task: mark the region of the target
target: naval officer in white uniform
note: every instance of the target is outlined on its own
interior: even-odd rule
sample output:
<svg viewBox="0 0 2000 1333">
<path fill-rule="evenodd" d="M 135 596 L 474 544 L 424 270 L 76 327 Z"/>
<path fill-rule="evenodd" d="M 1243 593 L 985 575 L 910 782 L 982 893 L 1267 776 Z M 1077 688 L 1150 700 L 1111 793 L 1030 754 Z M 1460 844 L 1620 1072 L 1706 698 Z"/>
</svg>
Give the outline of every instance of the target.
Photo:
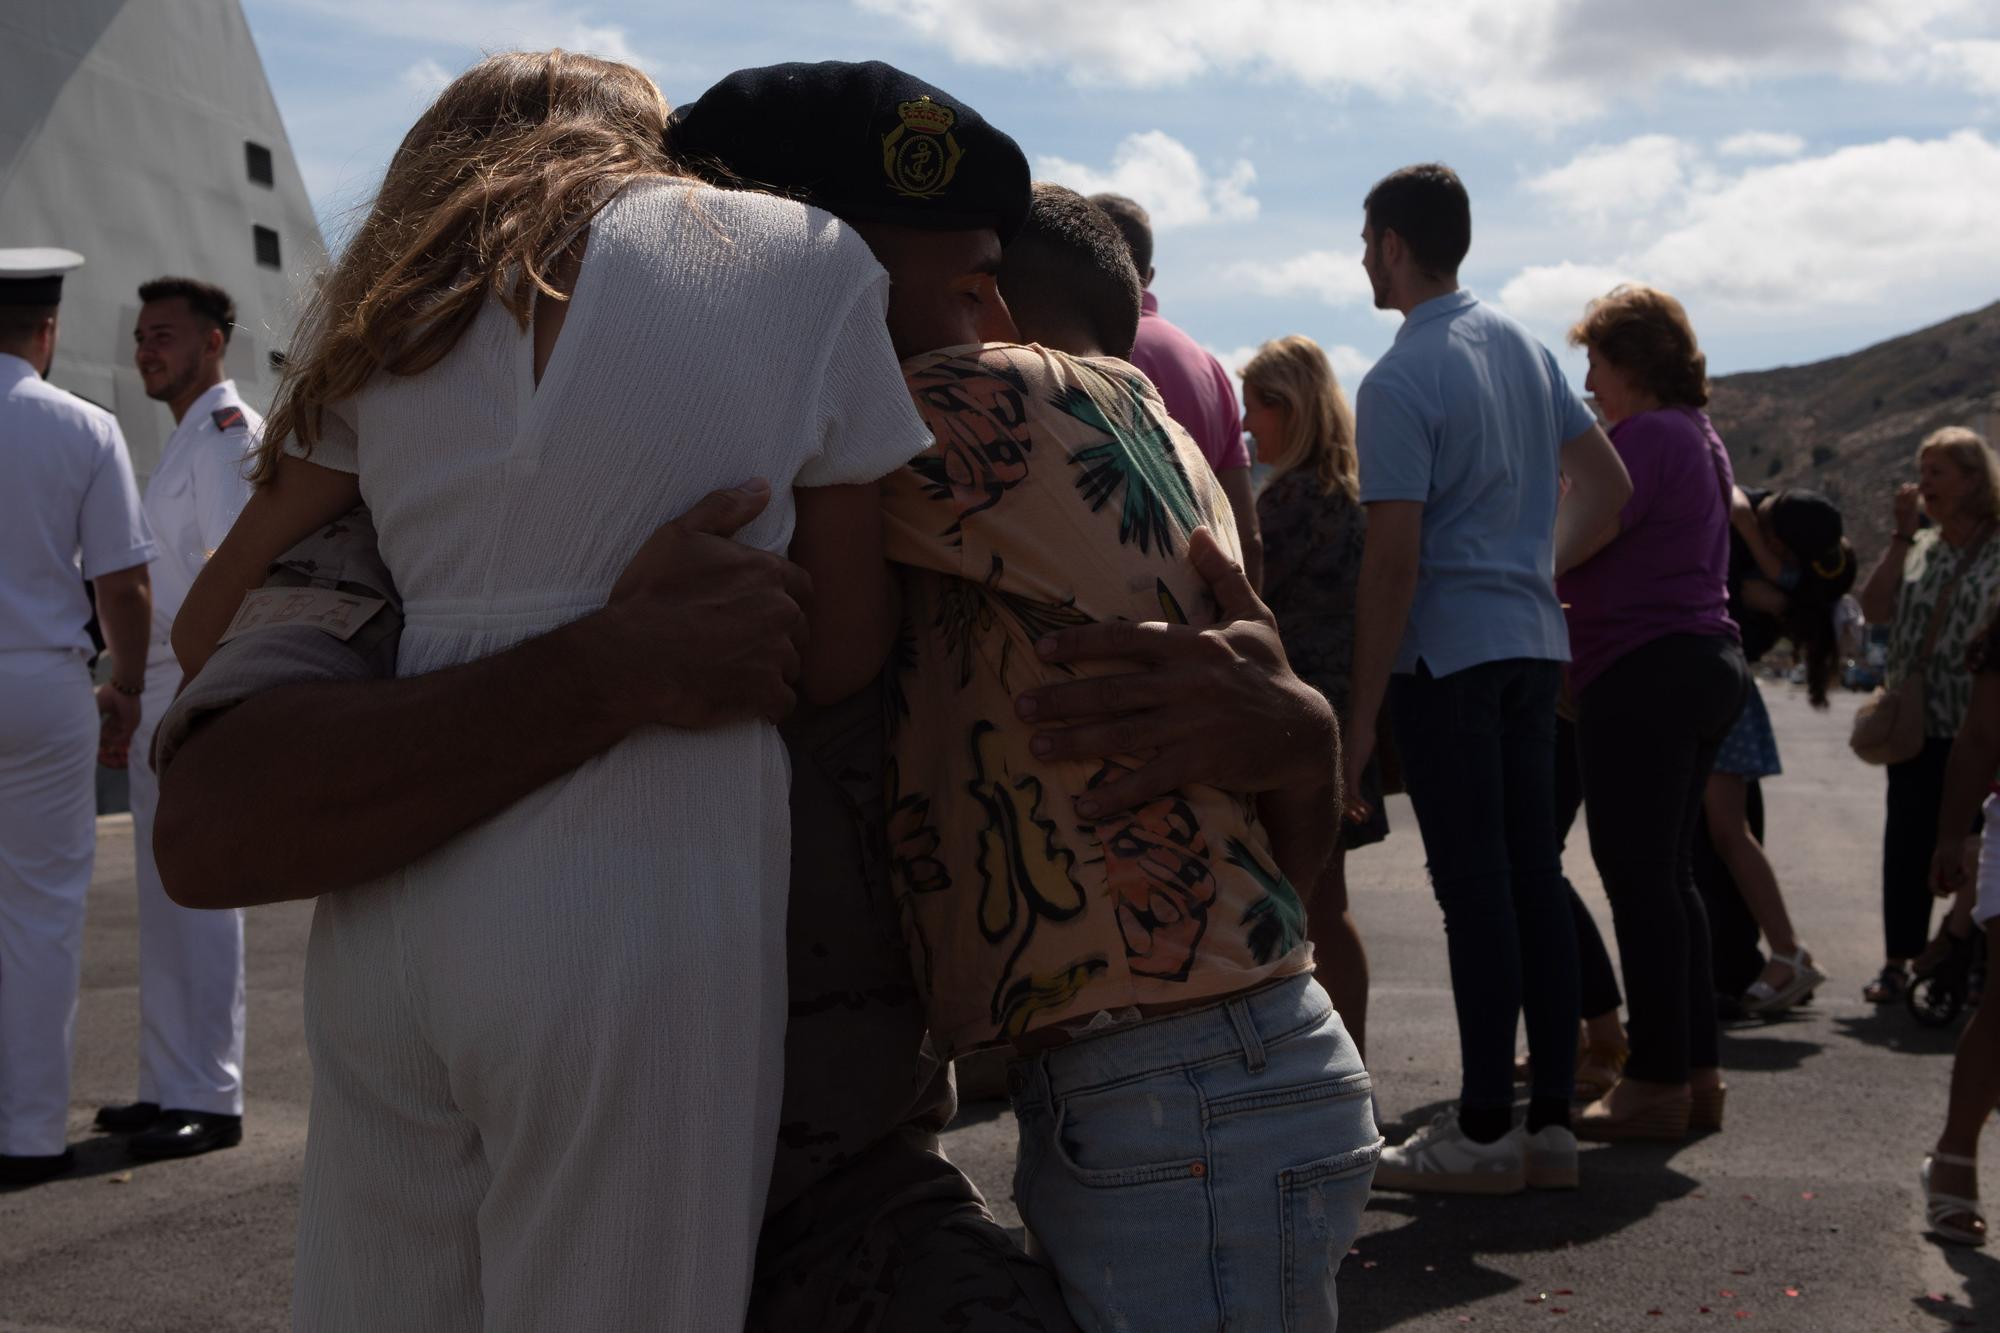
<svg viewBox="0 0 2000 1333">
<path fill-rule="evenodd" d="M 163 890 L 152 847 L 159 784 L 150 760 L 154 732 L 183 678 L 169 642 L 172 623 L 193 582 L 250 497 L 245 458 L 261 434 L 262 418 L 243 402 L 223 365 L 236 314 L 232 298 L 213 284 L 186 278 L 162 278 L 139 287 L 140 309 L 135 328 L 135 364 L 148 396 L 169 406 L 177 424 L 145 489 L 144 511 L 160 547 L 152 572 L 152 635 L 141 721 L 129 753 L 140 930 L 140 1060 L 137 1103 L 100 1110 L 98 1127 L 133 1134 L 127 1148 L 139 1158 L 182 1157 L 240 1143 L 245 1019 L 243 912 L 238 910 L 195 911 L 175 905 Z"/>
<path fill-rule="evenodd" d="M 85 900 L 94 858 L 95 816 L 94 767 L 99 749 L 125 746 L 143 717 L 150 608 L 148 565 L 155 554 L 123 436 L 113 415 L 45 382 L 56 344 L 62 275 L 84 262 L 71 250 L 0 250 L 0 1185 L 28 1185 L 62 1174 L 75 1160 L 66 1143 L 73 1030 L 78 997 Z M 87 577 L 94 586 L 99 621 L 114 663 L 111 679 L 92 696 Z"/>
</svg>

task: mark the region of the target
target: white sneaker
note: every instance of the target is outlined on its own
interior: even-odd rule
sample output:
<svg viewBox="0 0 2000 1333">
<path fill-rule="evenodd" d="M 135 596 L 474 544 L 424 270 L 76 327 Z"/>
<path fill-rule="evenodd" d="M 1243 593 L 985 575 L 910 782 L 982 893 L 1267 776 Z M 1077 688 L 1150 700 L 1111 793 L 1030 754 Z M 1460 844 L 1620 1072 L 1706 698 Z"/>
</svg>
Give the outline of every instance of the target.
<svg viewBox="0 0 2000 1333">
<path fill-rule="evenodd" d="M 1543 1189 L 1575 1189 L 1579 1183 L 1577 1138 L 1569 1127 L 1551 1124 L 1532 1134 L 1527 1133 L 1524 1125 L 1513 1131 L 1523 1139 L 1526 1167 L 1526 1182 L 1529 1187 Z"/>
<path fill-rule="evenodd" d="M 1465 1136 L 1459 1126 L 1455 1107 L 1446 1109 L 1402 1144 L 1382 1151 L 1373 1182 L 1375 1188 L 1415 1192 L 1504 1195 L 1522 1192 L 1527 1186 L 1526 1137 L 1515 1129 L 1491 1144 L 1478 1144 Z"/>
</svg>

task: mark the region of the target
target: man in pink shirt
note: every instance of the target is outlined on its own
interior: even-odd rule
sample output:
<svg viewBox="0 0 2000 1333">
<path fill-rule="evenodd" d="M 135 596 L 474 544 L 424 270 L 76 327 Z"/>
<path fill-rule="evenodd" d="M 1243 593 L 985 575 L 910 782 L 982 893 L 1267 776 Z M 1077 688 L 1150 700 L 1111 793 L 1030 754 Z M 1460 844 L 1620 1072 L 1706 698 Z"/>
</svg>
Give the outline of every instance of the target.
<svg viewBox="0 0 2000 1333">
<path fill-rule="evenodd" d="M 1245 443 L 1241 417 L 1229 373 L 1189 335 L 1160 316 L 1158 301 L 1149 288 L 1155 274 L 1152 264 L 1153 242 L 1149 214 L 1134 200 L 1111 192 L 1093 195 L 1090 200 L 1109 215 L 1125 237 L 1145 288 L 1137 340 L 1129 359 L 1156 385 L 1171 417 L 1191 435 L 1217 475 L 1235 517 L 1247 576 L 1261 590 L 1262 549 L 1251 482 L 1251 457 Z"/>
</svg>

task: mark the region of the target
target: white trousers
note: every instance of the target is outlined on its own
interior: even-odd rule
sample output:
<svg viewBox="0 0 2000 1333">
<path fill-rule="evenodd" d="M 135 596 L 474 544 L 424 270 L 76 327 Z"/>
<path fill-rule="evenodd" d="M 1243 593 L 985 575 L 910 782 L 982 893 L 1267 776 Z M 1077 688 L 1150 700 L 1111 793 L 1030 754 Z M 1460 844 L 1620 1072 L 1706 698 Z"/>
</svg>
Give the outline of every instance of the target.
<svg viewBox="0 0 2000 1333">
<path fill-rule="evenodd" d="M 99 724 L 88 672 L 80 656 L 70 652 L 0 652 L 0 1154 L 43 1156 L 64 1151 L 86 897 L 94 858 L 95 822 L 94 772 Z"/>
<path fill-rule="evenodd" d="M 243 1109 L 242 1073 L 246 1022 L 243 912 L 239 910 L 192 910 L 175 905 L 164 892 L 153 850 L 153 832 L 159 797 L 158 779 L 149 762 L 153 737 L 178 688 L 182 675 L 169 647 L 156 644 L 149 664 L 140 729 L 133 742 L 129 773 L 133 817 L 140 942 L 140 1058 L 138 1100 L 174 1109 L 240 1116 Z"/>
<path fill-rule="evenodd" d="M 382 882 L 320 897 L 313 920 L 303 1004 L 314 1081 L 299 1212 L 293 1323 L 301 1333 L 538 1333 L 549 1330 L 724 1332 L 742 1327 L 778 1125 L 786 1008 L 785 900 L 789 826 L 717 847 L 687 830 L 722 827 L 725 806 L 783 807 L 786 776 L 779 752 L 759 793 L 757 772 L 737 753 L 731 773 L 701 755 L 716 733 L 697 733 L 684 741 L 709 796 L 628 819 L 625 805 L 658 789 L 621 759 L 664 738 L 630 740 Z"/>
</svg>

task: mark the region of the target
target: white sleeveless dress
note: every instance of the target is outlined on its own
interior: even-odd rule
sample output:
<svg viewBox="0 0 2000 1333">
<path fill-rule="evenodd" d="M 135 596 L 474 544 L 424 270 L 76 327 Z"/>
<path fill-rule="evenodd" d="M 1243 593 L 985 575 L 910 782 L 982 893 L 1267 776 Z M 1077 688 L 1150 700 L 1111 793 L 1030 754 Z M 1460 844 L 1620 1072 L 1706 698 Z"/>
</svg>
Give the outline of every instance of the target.
<svg viewBox="0 0 2000 1333">
<path fill-rule="evenodd" d="M 305 995 L 315 1081 L 299 1239 L 294 1321 L 302 1328 L 737 1328 L 743 1315 L 776 1127 L 786 1006 L 787 761 L 775 727 L 751 723 L 701 732 L 648 728 L 383 882 L 319 900 Z M 441 364 L 411 378 L 380 375 L 334 414 L 314 462 L 356 470 L 408 614 L 398 672 L 417 675 L 488 656 L 603 606 L 616 577 L 646 537 L 709 492 L 761 475 L 774 483 L 774 501 L 739 539 L 775 553 L 788 547 L 795 512 L 788 486 L 870 482 L 919 452 L 929 439 L 906 393 L 884 323 L 888 278 L 858 237 L 826 214 L 762 195 L 654 181 L 627 188 L 594 219 L 571 310 L 538 388 L 532 374 L 532 341 L 494 301 Z"/>
</svg>

